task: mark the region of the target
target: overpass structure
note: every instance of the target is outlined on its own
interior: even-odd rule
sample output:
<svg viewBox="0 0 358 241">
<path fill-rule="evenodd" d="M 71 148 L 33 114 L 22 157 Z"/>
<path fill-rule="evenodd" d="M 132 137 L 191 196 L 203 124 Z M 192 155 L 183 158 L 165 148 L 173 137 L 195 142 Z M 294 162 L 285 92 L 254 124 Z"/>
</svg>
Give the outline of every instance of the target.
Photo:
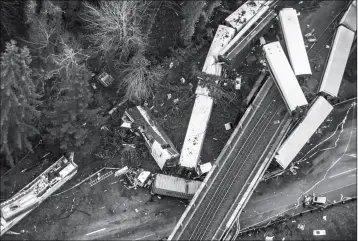
<svg viewBox="0 0 358 241">
<path fill-rule="evenodd" d="M 168 240 L 217 240 L 225 238 L 232 226 L 236 223 L 236 219 L 242 210 L 273 158 L 275 152 L 289 127 L 291 120 L 279 91 L 270 76 L 261 89 L 253 102 L 249 107 L 240 121 L 218 158 L 212 169 L 193 198 L 171 234 Z"/>
</svg>

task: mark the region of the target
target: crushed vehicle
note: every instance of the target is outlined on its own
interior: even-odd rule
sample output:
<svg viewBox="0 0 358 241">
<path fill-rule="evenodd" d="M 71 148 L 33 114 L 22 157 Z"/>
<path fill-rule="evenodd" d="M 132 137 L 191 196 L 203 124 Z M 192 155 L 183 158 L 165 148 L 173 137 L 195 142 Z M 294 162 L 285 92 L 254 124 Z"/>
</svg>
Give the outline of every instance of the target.
<svg viewBox="0 0 358 241">
<path fill-rule="evenodd" d="M 319 197 L 314 194 L 306 196 L 304 198 L 304 204 L 303 202 L 304 207 L 319 207 L 324 208 L 326 206 L 327 198 L 325 197 Z"/>
</svg>

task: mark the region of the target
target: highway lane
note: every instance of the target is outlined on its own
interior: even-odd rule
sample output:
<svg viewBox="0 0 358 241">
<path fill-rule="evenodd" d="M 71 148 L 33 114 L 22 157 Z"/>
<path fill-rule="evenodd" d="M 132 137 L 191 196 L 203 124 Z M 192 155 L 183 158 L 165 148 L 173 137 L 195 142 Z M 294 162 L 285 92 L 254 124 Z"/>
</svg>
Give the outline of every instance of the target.
<svg viewBox="0 0 358 241">
<path fill-rule="evenodd" d="M 357 167 L 356 150 L 357 141 L 356 138 L 356 110 L 355 99 L 337 106 L 323 126 L 331 125 L 324 129 L 322 134 L 317 133 L 305 147 L 303 153 L 299 156 L 295 162 L 299 168 L 296 175 L 286 175 L 280 176 L 259 184 L 254 195 L 251 198 L 240 217 L 240 224 L 242 231 L 254 225 L 262 225 L 274 218 L 286 214 L 297 213 L 303 211 L 301 207 L 303 195 L 312 193 L 329 195 L 329 202 L 339 201 L 342 197 L 356 197 L 356 191 Z"/>
</svg>

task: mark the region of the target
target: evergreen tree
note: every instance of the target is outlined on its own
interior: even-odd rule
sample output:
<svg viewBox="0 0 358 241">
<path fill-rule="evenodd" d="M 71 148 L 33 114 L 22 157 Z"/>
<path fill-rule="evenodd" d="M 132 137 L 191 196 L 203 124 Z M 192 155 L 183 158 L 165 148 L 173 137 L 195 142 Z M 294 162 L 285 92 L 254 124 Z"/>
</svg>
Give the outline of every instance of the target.
<svg viewBox="0 0 358 241">
<path fill-rule="evenodd" d="M 83 64 L 81 65 L 73 64 L 66 69 L 67 77 L 61 81 L 58 96 L 52 106 L 52 110 L 47 112 L 47 116 L 50 120 L 52 126 L 48 130 L 50 134 L 50 139 L 54 141 L 59 141 L 61 149 L 75 151 L 78 147 L 82 147 L 85 145 L 92 145 L 96 136 L 100 136 L 100 127 L 108 119 L 100 115 L 100 108 L 89 108 L 92 101 L 92 94 L 89 88 L 89 79 L 91 78 L 91 74 Z M 85 151 L 86 147 L 81 150 Z"/>
<path fill-rule="evenodd" d="M 6 50 L 1 56 L 1 89 L 0 87 L 1 100 L 0 104 L 1 108 L 1 116 L 0 120 L 1 132 L 1 145 L 0 152 L 5 155 L 9 165 L 13 166 L 16 159 L 16 152 L 27 150 L 32 150 L 31 144 L 28 140 L 28 137 L 39 134 L 38 129 L 31 125 L 31 121 L 37 118 L 39 118 L 41 113 L 35 108 L 41 104 L 39 100 L 40 96 L 35 93 L 35 85 L 31 77 L 31 69 L 28 67 L 31 62 L 31 57 L 27 48 L 20 48 L 16 46 L 16 41 L 13 40 L 6 44 Z"/>
</svg>

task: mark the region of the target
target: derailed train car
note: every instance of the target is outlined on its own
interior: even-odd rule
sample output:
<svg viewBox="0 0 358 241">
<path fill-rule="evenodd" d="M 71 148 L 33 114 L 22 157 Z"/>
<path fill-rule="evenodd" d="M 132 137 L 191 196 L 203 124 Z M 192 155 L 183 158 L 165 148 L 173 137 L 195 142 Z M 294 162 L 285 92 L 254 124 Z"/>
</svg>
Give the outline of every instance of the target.
<svg viewBox="0 0 358 241">
<path fill-rule="evenodd" d="M 319 127 L 322 124 L 333 109 L 333 106 L 326 100 L 321 96 L 316 98 L 313 104 L 308 111 L 306 115 L 288 136 L 279 148 L 277 154 L 275 158 L 278 164 L 285 170 L 309 140 Z"/>
<path fill-rule="evenodd" d="M 310 76 L 312 73 L 309 60 L 307 54 L 305 44 L 303 38 L 301 29 L 296 10 L 292 8 L 283 8 L 279 13 L 279 20 L 280 26 L 283 36 L 290 63 L 294 72 L 296 76 L 300 76 L 305 77 Z"/>
<path fill-rule="evenodd" d="M 356 1 L 353 1 L 346 12 L 342 18 L 338 27 L 335 33 L 333 42 L 326 65 L 323 76 L 321 80 L 319 91 L 322 95 L 326 96 L 329 99 L 336 99 L 338 95 L 341 84 L 348 59 L 351 52 L 351 48 L 356 38 Z"/>
<path fill-rule="evenodd" d="M 72 153 L 67 157 L 63 156 L 40 175 L 8 200 L 0 204 L 1 212 L 1 236 L 5 233 L 13 226 L 38 206 L 65 183 L 73 177 L 77 172 L 78 166 L 74 162 L 74 153 Z"/>
<path fill-rule="evenodd" d="M 285 54 L 279 42 L 277 41 L 264 45 L 263 49 L 266 60 L 268 64 L 268 68 L 281 94 L 288 109 L 291 114 L 299 114 L 303 113 L 308 103 L 302 90 L 291 67 Z"/>
<path fill-rule="evenodd" d="M 125 124 L 132 129 L 135 129 L 139 131 L 143 137 L 146 145 L 150 151 L 152 156 L 162 171 L 167 172 L 171 171 L 177 166 L 179 159 L 179 153 L 176 149 L 174 145 L 164 131 L 156 122 L 151 114 L 149 109 L 145 107 L 139 106 L 135 106 L 137 107 L 130 108 L 126 110 L 124 115 L 122 118 Z"/>
</svg>

